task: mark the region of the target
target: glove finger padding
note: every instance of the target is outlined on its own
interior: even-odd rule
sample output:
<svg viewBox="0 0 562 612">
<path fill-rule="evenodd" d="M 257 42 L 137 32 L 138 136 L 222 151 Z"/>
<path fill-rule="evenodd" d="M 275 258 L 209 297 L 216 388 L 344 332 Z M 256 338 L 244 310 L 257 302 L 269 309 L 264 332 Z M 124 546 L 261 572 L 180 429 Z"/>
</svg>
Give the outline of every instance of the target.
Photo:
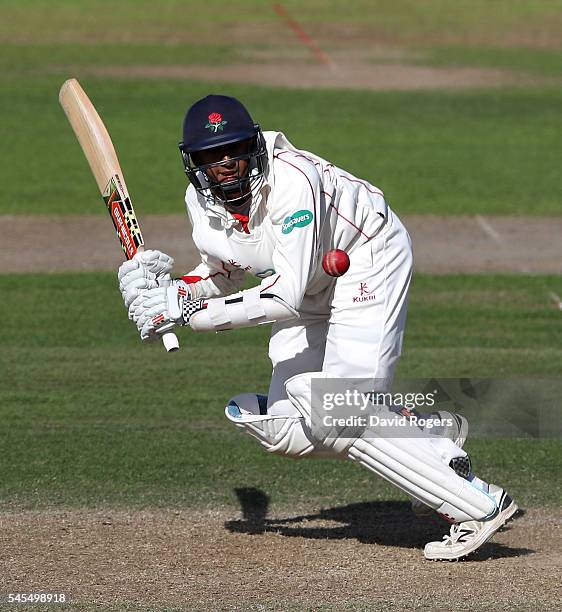
<svg viewBox="0 0 562 612">
<path fill-rule="evenodd" d="M 134 301 L 147 290 L 157 288 L 159 285 L 158 281 L 144 278 L 138 278 L 127 285 L 127 287 L 123 289 L 122 294 L 123 300 L 126 308 L 129 309 Z"/>
<path fill-rule="evenodd" d="M 156 287 L 158 288 L 149 289 L 143 292 L 143 306 L 146 308 L 150 308 L 158 304 L 167 304 L 167 289 L 163 287 Z"/>
<path fill-rule="evenodd" d="M 174 264 L 174 259 L 168 255 L 158 250 L 146 250 L 136 255 L 135 258 L 149 271 L 159 277 L 170 273 Z"/>
<path fill-rule="evenodd" d="M 161 339 L 161 334 L 165 332 L 160 330 L 161 326 L 158 327 L 158 329 L 156 328 L 148 322 L 140 331 L 140 337 L 143 342 L 153 342 Z M 166 332 L 169 331 L 173 328 L 173 324 L 168 323 L 167 324 Z"/>
<path fill-rule="evenodd" d="M 148 326 L 155 330 L 163 325 L 163 324 L 173 322 L 170 318 L 167 310 L 163 310 L 159 305 L 148 310 L 145 310 L 139 318 L 136 323 L 138 330 L 141 331 Z"/>
<path fill-rule="evenodd" d="M 129 285 L 140 279 L 150 279 L 155 280 L 156 276 L 145 269 L 141 266 L 133 269 L 126 272 L 120 279 L 119 284 L 119 288 L 122 294 L 127 290 Z"/>
<path fill-rule="evenodd" d="M 134 259 L 125 261 L 121 264 L 118 270 L 118 276 L 120 291 L 124 283 L 124 278 L 129 274 L 141 268 L 140 262 Z"/>
<path fill-rule="evenodd" d="M 119 288 L 126 306 L 128 309 L 135 296 L 135 289 L 139 290 L 143 289 L 168 286 L 171 282 L 170 272 L 173 266 L 174 261 L 171 257 L 159 251 L 150 250 L 137 253 L 134 258 L 123 263 L 119 268 L 118 274 Z M 137 283 L 142 280 L 157 281 L 145 285 Z M 133 290 L 132 295 L 129 289 Z"/>
<path fill-rule="evenodd" d="M 129 307 L 129 316 L 136 322 L 140 319 L 148 309 L 151 309 L 157 305 L 165 309 L 166 303 L 166 288 L 160 287 L 153 287 L 139 292 L 139 294 L 132 302 Z"/>
<path fill-rule="evenodd" d="M 172 311 L 177 314 L 179 311 L 179 316 L 172 318 L 169 300 L 174 300 L 183 299 L 178 294 L 177 288 L 173 287 L 169 290 L 163 287 L 162 288 L 150 289 L 146 291 L 133 302 L 135 322 L 139 331 L 141 332 L 141 339 L 146 340 L 158 332 L 164 325 L 172 323 L 182 323 L 181 310 L 176 303 Z"/>
<path fill-rule="evenodd" d="M 133 301 L 130 305 L 128 309 L 128 315 L 129 319 L 137 323 L 137 322 L 143 311 L 143 303 L 145 299 L 145 292 L 141 292 Z"/>
<path fill-rule="evenodd" d="M 174 324 L 169 322 L 165 325 L 160 325 L 157 330 L 154 326 L 148 324 L 139 331 L 140 335 L 141 341 L 151 343 L 160 340 L 163 333 L 165 333 L 173 329 Z"/>
<path fill-rule="evenodd" d="M 119 287 L 122 294 L 127 289 L 129 284 L 139 279 L 157 280 L 158 282 L 157 286 L 166 286 L 170 284 L 171 280 L 170 274 L 168 273 L 158 275 L 152 272 L 147 268 L 141 265 L 133 268 L 131 267 L 124 268 L 122 273 L 123 265 L 120 269 L 119 274 L 120 274 Z"/>
</svg>

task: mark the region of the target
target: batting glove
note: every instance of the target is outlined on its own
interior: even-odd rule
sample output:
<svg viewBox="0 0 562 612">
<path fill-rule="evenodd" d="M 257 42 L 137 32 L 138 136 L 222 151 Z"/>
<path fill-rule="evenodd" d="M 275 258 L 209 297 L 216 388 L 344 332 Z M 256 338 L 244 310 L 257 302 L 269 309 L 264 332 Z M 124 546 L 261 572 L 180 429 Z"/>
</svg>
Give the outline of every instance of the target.
<svg viewBox="0 0 562 612">
<path fill-rule="evenodd" d="M 135 309 L 134 318 L 142 340 L 149 341 L 156 339 L 161 332 L 170 330 L 170 324 L 177 325 L 188 325 L 190 318 L 194 313 L 206 308 L 206 303 L 203 299 L 193 300 L 189 299 L 189 292 L 184 285 L 178 283 L 165 287 L 146 290 L 132 305 Z"/>
<path fill-rule="evenodd" d="M 149 290 L 161 288 L 167 288 L 172 286 L 176 287 L 179 293 L 187 300 L 191 300 L 193 296 L 189 286 L 182 279 L 173 279 L 160 288 L 159 285 L 145 287 L 144 289 L 138 290 L 138 294 L 129 305 L 128 312 L 128 318 L 137 324 L 146 311 L 146 300 L 149 295 Z"/>
<path fill-rule="evenodd" d="M 169 275 L 174 265 L 174 259 L 168 255 L 158 250 L 146 250 L 136 254 L 134 259 L 137 259 L 141 264 L 144 267 L 158 278 L 167 275 Z"/>
<path fill-rule="evenodd" d="M 125 262 L 121 265 L 118 272 L 119 286 L 123 299 L 126 308 L 129 309 L 133 301 L 145 290 L 150 289 L 169 286 L 171 282 L 170 272 L 172 269 L 174 261 L 171 257 L 157 250 L 149 250 L 137 253 L 133 259 Z"/>
</svg>

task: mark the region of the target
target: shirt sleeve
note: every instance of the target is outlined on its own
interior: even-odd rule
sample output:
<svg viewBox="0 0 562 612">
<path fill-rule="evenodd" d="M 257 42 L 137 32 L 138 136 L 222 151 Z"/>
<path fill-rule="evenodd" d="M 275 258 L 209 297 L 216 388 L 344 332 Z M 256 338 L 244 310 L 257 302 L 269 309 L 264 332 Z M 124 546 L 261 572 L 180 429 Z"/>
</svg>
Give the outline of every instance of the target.
<svg viewBox="0 0 562 612">
<path fill-rule="evenodd" d="M 227 270 L 222 262 L 204 253 L 201 253 L 202 262 L 195 268 L 178 279 L 188 284 L 193 299 L 202 298 L 220 297 L 238 291 L 245 279 L 245 272 L 242 270 Z"/>
<path fill-rule="evenodd" d="M 292 152 L 282 151 L 275 155 L 275 187 L 274 196 L 269 213 L 275 234 L 276 244 L 272 259 L 276 274 L 263 280 L 260 287 L 261 292 L 272 293 L 280 298 L 292 308 L 298 310 L 302 302 L 310 280 L 315 273 L 318 262 L 319 229 L 325 218 L 326 204 L 325 195 L 322 190 L 322 181 L 314 162 Z"/>
</svg>

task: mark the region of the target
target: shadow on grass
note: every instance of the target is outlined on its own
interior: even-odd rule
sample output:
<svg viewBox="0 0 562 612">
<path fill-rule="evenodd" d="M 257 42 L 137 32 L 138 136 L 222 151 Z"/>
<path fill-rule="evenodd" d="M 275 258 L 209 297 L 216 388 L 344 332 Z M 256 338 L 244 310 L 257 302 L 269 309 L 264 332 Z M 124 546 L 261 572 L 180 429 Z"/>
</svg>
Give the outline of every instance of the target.
<svg viewBox="0 0 562 612">
<path fill-rule="evenodd" d="M 234 489 L 240 503 L 243 519 L 226 521 L 225 528 L 231 532 L 255 535 L 266 533 L 275 533 L 288 537 L 297 537 L 311 539 L 328 539 L 332 540 L 353 539 L 366 544 L 377 544 L 397 547 L 422 549 L 427 542 L 441 539 L 448 530 L 450 525 L 435 514 L 419 518 L 413 514 L 409 502 L 399 501 L 386 501 L 364 502 L 323 509 L 315 513 L 279 518 L 268 518 L 269 498 L 263 491 L 253 488 Z M 523 548 L 515 548 L 496 543 L 488 543 L 470 557 L 471 562 L 494 558 L 513 557 L 532 554 L 534 550 Z M 307 525 L 313 522 L 323 522 L 340 523 L 340 525 Z"/>
</svg>

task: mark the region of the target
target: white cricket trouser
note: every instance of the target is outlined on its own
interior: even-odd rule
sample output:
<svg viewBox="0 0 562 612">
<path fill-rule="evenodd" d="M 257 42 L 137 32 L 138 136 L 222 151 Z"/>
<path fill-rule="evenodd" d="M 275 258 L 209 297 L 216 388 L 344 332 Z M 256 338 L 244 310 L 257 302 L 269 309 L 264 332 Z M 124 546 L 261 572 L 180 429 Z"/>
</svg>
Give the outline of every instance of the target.
<svg viewBox="0 0 562 612">
<path fill-rule="evenodd" d="M 289 377 L 305 372 L 322 371 L 341 377 L 377 379 L 377 390 L 386 391 L 390 386 L 401 350 L 406 320 L 408 293 L 412 270 L 412 253 L 409 235 L 399 219 L 391 213 L 387 226 L 380 236 L 356 248 L 350 255 L 350 267 L 347 273 L 337 279 L 327 309 L 330 313 L 326 319 L 302 318 L 274 324 L 268 353 L 274 367 L 269 391 L 268 414 L 295 415 L 299 412 L 287 397 L 284 384 Z"/>
</svg>

